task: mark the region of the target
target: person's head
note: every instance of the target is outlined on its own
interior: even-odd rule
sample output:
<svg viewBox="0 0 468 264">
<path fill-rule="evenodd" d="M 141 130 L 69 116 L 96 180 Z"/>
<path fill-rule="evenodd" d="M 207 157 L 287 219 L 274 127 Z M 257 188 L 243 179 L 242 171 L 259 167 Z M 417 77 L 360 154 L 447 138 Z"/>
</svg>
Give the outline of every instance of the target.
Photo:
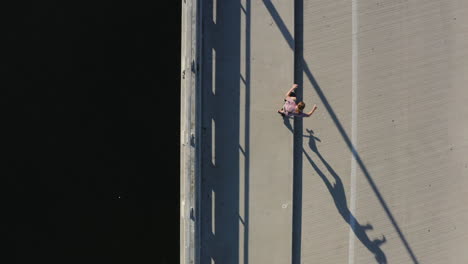
<svg viewBox="0 0 468 264">
<path fill-rule="evenodd" d="M 297 106 L 298 109 L 301 113 L 305 107 L 305 103 L 302 101 L 298 103 Z"/>
</svg>

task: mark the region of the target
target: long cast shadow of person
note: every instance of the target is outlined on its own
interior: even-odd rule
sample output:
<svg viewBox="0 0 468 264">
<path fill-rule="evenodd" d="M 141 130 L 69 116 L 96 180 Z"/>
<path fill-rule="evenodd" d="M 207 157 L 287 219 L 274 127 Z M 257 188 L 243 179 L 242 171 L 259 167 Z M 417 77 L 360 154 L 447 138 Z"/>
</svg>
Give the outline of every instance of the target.
<svg viewBox="0 0 468 264">
<path fill-rule="evenodd" d="M 307 153 L 303 151 L 309 162 L 324 182 L 329 191 L 332 196 L 338 211 L 345 221 L 349 224 L 356 236 L 367 249 L 374 254 L 375 259 L 379 264 L 383 264 L 387 263 L 386 257 L 383 251 L 381 250 L 380 245 L 386 242 L 385 236 L 381 239 L 370 240 L 365 231 L 374 229 L 371 224 L 361 225 L 352 214 L 347 205 L 346 197 L 343 184 L 340 178 L 319 152 L 315 141 L 320 141 L 320 139 L 314 136 L 314 131 L 307 129 L 305 130 L 310 134 L 303 137 L 309 137 L 309 147 L 317 156 L 325 166 L 334 179 L 335 183 L 333 185 L 318 167 Z"/>
</svg>

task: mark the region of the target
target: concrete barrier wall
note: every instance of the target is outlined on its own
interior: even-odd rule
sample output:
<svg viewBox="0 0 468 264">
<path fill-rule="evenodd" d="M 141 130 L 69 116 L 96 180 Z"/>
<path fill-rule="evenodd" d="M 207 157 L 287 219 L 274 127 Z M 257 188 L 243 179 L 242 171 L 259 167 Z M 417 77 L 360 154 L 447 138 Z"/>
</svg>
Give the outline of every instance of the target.
<svg viewBox="0 0 468 264">
<path fill-rule="evenodd" d="M 201 21 L 202 13 L 200 1 L 192 0 L 184 0 L 182 4 L 181 29 L 181 98 L 180 171 L 180 263 L 199 263 L 199 255 L 200 245 L 199 241 L 200 225 L 198 219 L 200 216 L 199 196 L 201 183 L 200 178 L 200 161 L 199 163 L 201 144 L 200 140 L 201 90 L 201 65 L 200 61 L 201 51 Z"/>
</svg>

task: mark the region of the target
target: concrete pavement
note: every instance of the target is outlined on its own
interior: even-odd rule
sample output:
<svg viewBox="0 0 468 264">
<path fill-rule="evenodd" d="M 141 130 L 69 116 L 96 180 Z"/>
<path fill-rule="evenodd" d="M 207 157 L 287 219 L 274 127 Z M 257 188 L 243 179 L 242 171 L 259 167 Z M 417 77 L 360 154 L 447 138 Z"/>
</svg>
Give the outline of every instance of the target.
<svg viewBox="0 0 468 264">
<path fill-rule="evenodd" d="M 305 120 L 303 124 L 304 147 L 302 183 L 302 218 L 301 263 L 463 263 L 467 261 L 468 229 L 464 223 L 468 220 L 467 193 L 468 134 L 466 77 L 468 44 L 466 21 L 468 4 L 460 1 L 356 1 L 333 2 L 325 1 L 304 1 L 303 16 L 303 47 L 304 63 L 303 68 L 304 100 L 319 103 L 319 113 L 314 120 Z M 311 140 L 311 133 L 306 129 L 312 129 L 317 139 Z"/>
<path fill-rule="evenodd" d="M 468 66 L 468 2 L 453 0 L 326 1 L 322 0 L 287 1 L 224 1 L 208 0 L 201 4 L 202 24 L 200 71 L 200 140 L 196 146 L 200 149 L 199 200 L 196 220 L 200 230 L 194 235 L 200 250 L 200 263 L 467 263 L 468 228 L 465 224 L 468 220 L 468 91 L 466 87 Z M 319 108 L 312 117 L 294 121 L 283 119 L 275 112 L 281 105 L 282 97 L 294 81 L 301 84 L 297 95 L 306 102 L 306 112 L 316 103 Z"/>
</svg>

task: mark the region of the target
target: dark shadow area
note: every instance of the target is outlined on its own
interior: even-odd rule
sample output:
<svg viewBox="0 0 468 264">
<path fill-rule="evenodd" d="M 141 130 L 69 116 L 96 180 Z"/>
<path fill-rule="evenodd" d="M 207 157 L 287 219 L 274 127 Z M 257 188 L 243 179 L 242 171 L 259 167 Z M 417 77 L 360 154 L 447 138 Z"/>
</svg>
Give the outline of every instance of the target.
<svg viewBox="0 0 468 264">
<path fill-rule="evenodd" d="M 361 170 L 365 176 L 373 191 L 396 231 L 409 255 L 414 263 L 418 264 L 418 261 L 400 228 L 397 222 L 387 205 L 361 158 L 331 106 L 321 88 L 309 68 L 306 62 L 301 54 L 299 54 L 300 65 L 301 70 L 305 75 L 317 94 L 348 147 Z M 303 47 L 303 29 L 296 30 L 296 43 L 293 47 L 293 38 L 275 8 L 269 0 L 262 0 L 265 6 L 271 15 L 283 36 L 293 51 L 297 47 Z M 295 20 L 295 26 L 303 27 L 303 17 L 300 10 L 296 10 L 295 13 L 299 15 Z M 303 0 L 295 0 L 295 8 L 303 9 Z M 294 254 L 300 253 L 298 249 L 293 249 Z M 294 176 L 296 180 L 302 177 L 301 175 Z M 301 212 L 294 212 L 293 215 L 301 215 Z M 298 169 L 294 172 L 301 173 Z M 294 140 L 297 141 L 297 135 Z M 298 20 L 302 18 L 302 22 Z M 295 69 L 297 72 L 299 69 Z M 297 209 L 302 210 L 298 208 L 294 207 Z M 298 220 L 293 220 L 294 222 Z"/>
<path fill-rule="evenodd" d="M 302 157 L 303 143 L 302 131 L 303 131 L 303 118 L 295 118 L 294 121 L 293 156 L 293 212 L 292 243 L 292 264 L 301 264 L 302 232 L 302 186 L 303 178 L 302 180 L 303 161 Z M 298 102 L 303 100 L 303 73 L 302 69 L 303 53 L 303 1 L 294 0 L 294 5 L 294 54 L 294 82 L 299 85 L 300 88 L 296 90 Z"/>
<path fill-rule="evenodd" d="M 180 71 L 181 1 L 152 2 L 84 1 L 11 1 L 2 3 L 1 12 L 4 52 L 0 65 L 4 75 L 2 87 L 2 132 L 6 133 L 2 149 L 7 154 L 3 168 L 1 186 L 11 191 L 1 216 L 9 222 L 5 226 L 8 249 L 5 263 L 159 263 L 179 263 L 179 213 Z"/>
<path fill-rule="evenodd" d="M 244 149 L 245 147 L 244 156 L 244 218 L 242 222 L 244 227 L 243 238 L 243 263 L 248 264 L 249 254 L 249 227 L 250 193 L 250 184 L 249 186 L 250 178 L 250 122 L 251 84 L 250 62 L 251 58 L 251 0 L 246 0 L 244 9 L 241 4 L 241 9 L 244 14 L 245 20 L 245 72 L 241 73 L 241 79 L 244 80 L 245 94 L 245 109 L 244 140 Z M 246 77 L 242 78 L 242 74 Z"/>
<path fill-rule="evenodd" d="M 239 252 L 240 225 L 244 226 L 243 234 L 244 238 L 244 263 L 248 258 L 248 199 L 249 165 L 250 79 L 249 50 L 250 35 L 250 2 L 243 8 L 240 1 L 220 2 L 216 0 L 204 1 L 202 6 L 203 20 L 202 66 L 203 70 L 202 83 L 202 141 L 201 174 L 202 178 L 201 195 L 200 263 L 241 263 Z M 245 194 L 244 212 L 240 212 L 240 182 L 242 173 L 246 186 L 244 186 Z M 246 48 L 246 72 L 241 72 L 241 47 L 244 43 Z M 243 36 L 241 16 L 246 18 L 246 37 Z M 245 116 L 241 116 L 241 104 L 245 101 Z M 245 130 L 244 142 L 241 142 L 241 129 Z M 245 119 L 245 127 L 241 127 L 241 119 Z"/>
<path fill-rule="evenodd" d="M 309 142 L 309 147 L 326 167 L 328 172 L 334 178 L 334 183 L 330 182 L 324 172 L 322 172 L 305 150 L 303 152 L 305 156 L 314 169 L 324 182 L 331 195 L 333 198 L 336 208 L 342 217 L 350 226 L 356 236 L 367 249 L 372 253 L 379 264 L 383 264 L 387 263 L 386 257 L 384 253 L 380 248 L 380 245 L 386 242 L 385 236 L 381 239 L 370 240 L 366 233 L 366 230 L 372 230 L 372 226 L 368 223 L 365 225 L 361 225 L 348 208 L 344 187 L 341 179 L 320 153 L 317 148 L 316 141 L 321 142 L 319 138 L 315 137 L 313 131 L 307 129 L 308 134 Z"/>
<path fill-rule="evenodd" d="M 292 124 L 291 125 L 291 120 L 294 120 L 294 118 L 283 116 L 282 117 L 284 126 L 292 133 L 294 133 L 294 130 Z"/>
</svg>

